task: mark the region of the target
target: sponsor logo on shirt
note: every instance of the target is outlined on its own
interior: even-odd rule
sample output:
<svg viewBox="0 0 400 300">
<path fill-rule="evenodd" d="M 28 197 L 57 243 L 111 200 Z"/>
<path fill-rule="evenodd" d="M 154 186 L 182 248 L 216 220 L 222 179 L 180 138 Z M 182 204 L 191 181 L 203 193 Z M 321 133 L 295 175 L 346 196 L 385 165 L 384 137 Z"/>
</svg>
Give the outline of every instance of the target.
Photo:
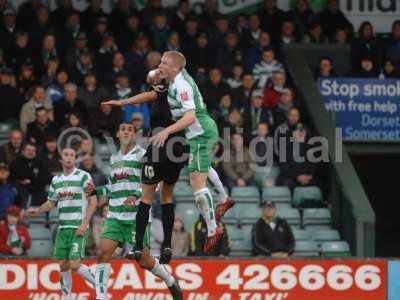
<svg viewBox="0 0 400 300">
<path fill-rule="evenodd" d="M 189 100 L 189 96 L 187 91 L 184 91 L 180 93 L 180 97 L 181 101 L 187 101 Z"/>
</svg>

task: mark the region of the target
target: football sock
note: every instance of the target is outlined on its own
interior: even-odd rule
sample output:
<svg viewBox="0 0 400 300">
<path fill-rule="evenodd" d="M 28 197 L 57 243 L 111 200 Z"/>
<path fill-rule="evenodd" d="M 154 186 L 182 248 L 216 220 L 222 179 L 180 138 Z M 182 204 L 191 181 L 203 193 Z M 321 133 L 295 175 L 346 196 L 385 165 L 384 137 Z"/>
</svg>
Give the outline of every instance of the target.
<svg viewBox="0 0 400 300">
<path fill-rule="evenodd" d="M 212 196 L 208 188 L 205 188 L 194 192 L 195 200 L 196 203 L 207 225 L 208 233 L 209 237 L 214 235 L 216 231 L 217 226 L 215 218 L 215 214 L 213 206 L 213 201 Z"/>
</svg>

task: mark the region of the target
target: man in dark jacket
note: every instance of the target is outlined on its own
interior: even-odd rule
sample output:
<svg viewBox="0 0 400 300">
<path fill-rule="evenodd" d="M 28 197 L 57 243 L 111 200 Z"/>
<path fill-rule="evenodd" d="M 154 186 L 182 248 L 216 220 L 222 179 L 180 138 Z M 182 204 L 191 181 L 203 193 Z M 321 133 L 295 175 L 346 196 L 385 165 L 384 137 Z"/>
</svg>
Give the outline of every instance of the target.
<svg viewBox="0 0 400 300">
<path fill-rule="evenodd" d="M 253 227 L 252 233 L 253 253 L 254 255 L 278 257 L 288 257 L 293 253 L 295 244 L 294 236 L 289 225 L 286 220 L 283 219 L 276 216 L 276 210 L 274 202 L 270 201 L 265 201 L 262 206 L 262 216 Z"/>
<path fill-rule="evenodd" d="M 0 162 L 4 162 L 8 165 L 10 165 L 13 160 L 19 155 L 22 147 L 23 135 L 22 131 L 18 129 L 15 129 L 10 132 L 9 138 L 9 142 L 5 144 L 0 147 Z"/>
<path fill-rule="evenodd" d="M 11 163 L 10 168 L 11 179 L 15 184 L 19 193 L 21 198 L 22 206 L 26 207 L 28 203 L 31 206 L 40 206 L 46 199 L 46 194 L 45 187 L 49 180 L 50 175 L 43 162 L 37 158 L 37 149 L 35 144 L 28 143 L 23 146 L 22 155 L 19 156 Z"/>
<path fill-rule="evenodd" d="M 54 122 L 50 120 L 47 109 L 42 107 L 36 109 L 36 120 L 28 124 L 26 139 L 34 143 L 39 147 L 44 146 L 44 142 L 45 136 L 49 135 L 53 135 L 57 136 L 58 132 L 57 126 Z"/>
<path fill-rule="evenodd" d="M 203 217 L 200 215 L 198 220 L 193 224 L 193 233 L 191 237 L 191 254 L 198 256 L 206 256 L 204 255 L 213 256 L 227 256 L 230 252 L 228 235 L 225 227 L 223 223 L 221 222 L 217 225 L 223 228 L 224 232 L 222 239 L 220 239 L 215 247 L 212 251 L 207 254 L 204 253 L 204 245 L 207 239 L 207 226 L 205 222 Z"/>
<path fill-rule="evenodd" d="M 22 100 L 16 88 L 11 85 L 12 78 L 13 74 L 12 70 L 8 68 L 4 68 L 0 70 L 0 121 L 3 122 L 7 121 L 19 122 L 19 115 L 22 105 Z"/>
</svg>

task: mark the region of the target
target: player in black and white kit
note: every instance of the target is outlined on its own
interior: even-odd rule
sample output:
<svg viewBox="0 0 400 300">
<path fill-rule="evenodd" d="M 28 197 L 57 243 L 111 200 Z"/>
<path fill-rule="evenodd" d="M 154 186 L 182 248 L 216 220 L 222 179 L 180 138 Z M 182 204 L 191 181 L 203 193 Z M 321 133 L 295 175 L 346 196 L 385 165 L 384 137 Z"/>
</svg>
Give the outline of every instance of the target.
<svg viewBox="0 0 400 300">
<path fill-rule="evenodd" d="M 136 230 L 135 257 L 139 258 L 142 253 L 144 232 L 148 223 L 150 210 L 158 184 L 160 184 L 161 195 L 160 199 L 162 211 L 162 220 L 164 235 L 164 240 L 161 251 L 159 263 L 164 264 L 169 262 L 172 256 L 171 241 L 174 219 L 173 192 L 175 184 L 178 180 L 181 170 L 188 163 L 189 153 L 189 148 L 185 141 L 184 131 L 170 135 L 164 146 L 160 148 L 151 144 L 148 146 L 142 168 L 141 180 L 142 184 L 142 195 L 136 217 Z M 141 104 L 147 102 L 151 102 L 150 117 L 150 122 L 151 128 L 150 137 L 158 133 L 158 132 L 174 123 L 170 110 L 167 98 L 168 83 L 158 75 L 152 77 L 148 76 L 147 81 L 150 85 L 150 90 L 127 99 L 121 100 L 112 100 L 101 103 L 104 105 L 111 105 L 122 106 L 130 104 Z M 216 209 L 216 220 L 220 220 L 227 210 L 228 210 L 235 204 L 232 200 L 226 193 L 216 171 L 212 167 L 209 173 L 209 179 L 218 191 L 221 200 Z M 214 239 L 209 241 L 212 245 L 216 244 L 218 240 Z"/>
</svg>

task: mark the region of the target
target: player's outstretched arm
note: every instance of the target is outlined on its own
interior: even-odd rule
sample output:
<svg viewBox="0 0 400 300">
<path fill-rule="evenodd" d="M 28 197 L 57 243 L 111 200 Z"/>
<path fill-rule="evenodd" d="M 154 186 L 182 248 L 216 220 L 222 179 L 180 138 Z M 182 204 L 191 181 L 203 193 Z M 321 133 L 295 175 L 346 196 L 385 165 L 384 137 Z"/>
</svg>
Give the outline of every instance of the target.
<svg viewBox="0 0 400 300">
<path fill-rule="evenodd" d="M 26 216 L 28 217 L 32 217 L 41 213 L 47 212 L 54 208 L 56 203 L 55 201 L 48 200 L 39 207 L 31 207 L 26 210 Z"/>
<path fill-rule="evenodd" d="M 93 216 L 97 208 L 97 199 L 95 195 L 91 195 L 93 196 L 88 196 L 88 204 L 87 206 L 85 215 L 83 220 L 82 223 L 78 229 L 77 233 L 80 235 L 83 235 L 88 227 Z"/>
<path fill-rule="evenodd" d="M 135 104 L 141 104 L 154 101 L 158 98 L 157 93 L 154 91 L 147 91 L 149 92 L 144 92 L 126 99 L 120 100 L 112 100 L 106 101 L 101 103 L 101 105 L 126 106 L 124 105 Z"/>
</svg>

